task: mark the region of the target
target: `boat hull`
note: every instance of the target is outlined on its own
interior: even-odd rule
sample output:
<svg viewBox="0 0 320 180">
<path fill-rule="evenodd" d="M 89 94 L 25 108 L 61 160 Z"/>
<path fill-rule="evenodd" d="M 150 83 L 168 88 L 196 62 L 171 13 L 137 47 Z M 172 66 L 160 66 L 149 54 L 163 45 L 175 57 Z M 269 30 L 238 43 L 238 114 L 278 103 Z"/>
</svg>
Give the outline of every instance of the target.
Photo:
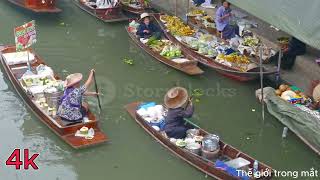
<svg viewBox="0 0 320 180">
<path fill-rule="evenodd" d="M 55 6 L 56 2 L 56 0 L 54 0 L 50 1 L 50 4 L 44 4 L 40 1 L 42 0 L 33 0 L 31 3 L 31 0 L 9 0 L 7 1 L 17 6 L 27 10 L 31 11 L 35 13 L 58 13 L 63 11 Z"/>
</svg>

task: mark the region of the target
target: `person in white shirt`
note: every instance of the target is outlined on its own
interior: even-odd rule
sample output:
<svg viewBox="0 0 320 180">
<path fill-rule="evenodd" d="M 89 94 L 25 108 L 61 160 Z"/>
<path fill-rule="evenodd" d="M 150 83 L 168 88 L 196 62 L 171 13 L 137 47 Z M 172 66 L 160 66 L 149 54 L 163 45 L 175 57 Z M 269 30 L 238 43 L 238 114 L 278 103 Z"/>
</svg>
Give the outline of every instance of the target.
<svg viewBox="0 0 320 180">
<path fill-rule="evenodd" d="M 118 2 L 118 0 L 97 0 L 96 3 L 97 9 L 110 8 L 115 6 Z"/>
</svg>

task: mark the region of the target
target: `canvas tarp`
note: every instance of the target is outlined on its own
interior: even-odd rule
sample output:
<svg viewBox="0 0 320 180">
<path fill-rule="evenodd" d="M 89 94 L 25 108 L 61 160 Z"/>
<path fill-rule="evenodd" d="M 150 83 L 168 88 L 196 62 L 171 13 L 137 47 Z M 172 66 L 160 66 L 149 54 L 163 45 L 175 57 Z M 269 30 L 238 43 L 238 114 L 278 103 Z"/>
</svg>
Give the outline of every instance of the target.
<svg viewBox="0 0 320 180">
<path fill-rule="evenodd" d="M 275 93 L 275 89 L 267 86 L 264 90 L 264 101 L 270 114 L 274 116 L 282 123 L 287 127 L 299 137 L 315 151 L 320 155 L 320 114 L 307 108 L 303 106 L 297 107 L 287 102 L 279 97 Z M 260 89 L 256 91 L 257 97 L 261 97 L 261 91 Z M 301 110 L 303 109 L 308 110 L 308 112 Z"/>
<path fill-rule="evenodd" d="M 236 6 L 265 21 L 272 25 L 297 38 L 309 45 L 317 49 L 320 49 L 320 12 L 319 14 L 320 0 L 310 0 L 306 1 L 300 0 L 228 0 Z"/>
</svg>

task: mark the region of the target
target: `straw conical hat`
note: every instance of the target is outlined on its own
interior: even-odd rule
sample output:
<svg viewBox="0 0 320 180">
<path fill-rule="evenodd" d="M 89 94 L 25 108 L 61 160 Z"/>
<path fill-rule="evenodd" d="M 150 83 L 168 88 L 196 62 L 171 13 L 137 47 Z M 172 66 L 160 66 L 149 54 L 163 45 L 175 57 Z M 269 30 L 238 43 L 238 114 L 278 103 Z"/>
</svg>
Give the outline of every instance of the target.
<svg viewBox="0 0 320 180">
<path fill-rule="evenodd" d="M 144 19 L 146 17 L 150 17 L 149 13 L 142 13 L 140 16 L 140 20 Z"/>
<path fill-rule="evenodd" d="M 166 93 L 166 94 L 164 98 L 164 103 L 167 108 L 175 109 L 176 108 L 183 107 L 185 105 L 189 98 L 188 93 L 186 89 L 181 87 L 175 87 L 171 89 Z"/>
<path fill-rule="evenodd" d="M 320 101 L 320 84 L 319 84 L 316 86 L 315 87 L 313 91 L 313 99 L 316 101 Z"/>
<path fill-rule="evenodd" d="M 81 73 L 73 73 L 75 74 L 71 74 L 66 77 L 65 86 L 66 87 L 70 87 L 78 83 L 82 80 L 83 76 Z"/>
</svg>

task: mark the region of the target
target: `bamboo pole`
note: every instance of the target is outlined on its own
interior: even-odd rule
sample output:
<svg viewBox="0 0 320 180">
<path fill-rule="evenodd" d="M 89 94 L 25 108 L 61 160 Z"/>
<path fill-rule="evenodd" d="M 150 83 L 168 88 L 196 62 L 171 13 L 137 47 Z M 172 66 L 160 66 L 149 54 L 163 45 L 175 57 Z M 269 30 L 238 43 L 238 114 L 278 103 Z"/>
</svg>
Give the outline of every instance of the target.
<svg viewBox="0 0 320 180">
<path fill-rule="evenodd" d="M 281 65 L 282 57 L 282 50 L 281 47 L 279 51 L 278 62 L 277 68 L 276 81 L 276 86 L 279 86 L 280 76 Z"/>
<path fill-rule="evenodd" d="M 175 16 L 177 16 L 177 0 L 175 0 Z"/>
<path fill-rule="evenodd" d="M 261 45 L 259 48 L 259 56 L 260 72 L 260 78 L 261 94 L 261 100 L 262 116 L 262 120 L 264 124 L 265 118 L 265 114 L 264 99 L 264 91 L 263 87 L 264 89 L 263 78 L 263 71 L 262 60 L 263 50 Z"/>
</svg>

